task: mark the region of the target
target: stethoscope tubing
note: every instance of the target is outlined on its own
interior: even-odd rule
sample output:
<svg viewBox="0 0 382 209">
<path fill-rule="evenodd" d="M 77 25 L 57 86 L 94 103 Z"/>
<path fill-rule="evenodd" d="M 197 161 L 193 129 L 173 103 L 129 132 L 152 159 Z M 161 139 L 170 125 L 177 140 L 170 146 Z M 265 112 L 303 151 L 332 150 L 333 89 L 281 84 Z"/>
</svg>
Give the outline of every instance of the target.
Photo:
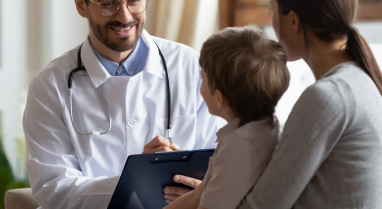
<svg viewBox="0 0 382 209">
<path fill-rule="evenodd" d="M 79 132 L 76 128 L 74 124 L 73 116 L 73 112 L 72 97 L 73 97 L 72 90 L 72 86 L 73 78 L 75 73 L 83 70 L 87 71 L 85 67 L 83 66 L 82 65 L 81 53 L 82 45 L 81 45 L 78 52 L 77 67 L 77 68 L 71 71 L 68 80 L 68 85 L 70 97 L 70 113 L 72 125 L 77 134 L 82 135 L 103 135 L 107 133 L 111 130 L 111 126 L 112 122 L 108 108 L 102 92 L 100 88 L 97 88 L 99 94 L 102 100 L 102 102 L 108 114 L 109 126 L 107 130 L 103 132 L 100 133 L 93 130 L 86 134 Z M 158 45 L 154 42 L 156 45 L 158 49 L 165 71 L 166 76 L 167 92 L 167 104 L 168 102 L 167 109 L 168 118 L 167 129 L 167 139 L 168 139 L 170 143 L 172 143 L 172 139 L 170 129 L 171 131 L 171 92 L 170 88 L 168 71 L 166 62 L 164 57 Z"/>
<path fill-rule="evenodd" d="M 169 78 L 167 66 L 165 59 L 158 45 L 154 42 L 156 45 L 158 49 L 161 59 L 162 60 L 165 71 L 167 84 L 167 104 L 168 102 L 167 109 L 168 116 L 167 131 L 167 139 L 168 139 L 170 143 L 172 143 L 171 128 L 171 93 L 170 89 Z"/>
<path fill-rule="evenodd" d="M 70 96 L 70 114 L 72 125 L 77 134 L 82 135 L 103 135 L 107 133 L 111 130 L 111 127 L 112 123 L 109 111 L 105 100 L 103 96 L 102 91 L 100 88 L 97 88 L 97 90 L 101 98 L 103 104 L 108 114 L 109 126 L 107 130 L 103 132 L 97 132 L 93 130 L 89 132 L 86 134 L 79 132 L 76 128 L 74 124 L 73 116 L 73 112 L 72 97 L 73 97 L 72 90 L 72 86 L 73 78 L 75 73 L 83 70 L 86 71 L 86 68 L 82 66 L 81 52 L 82 46 L 83 45 L 81 45 L 78 52 L 78 65 L 76 69 L 72 70 L 69 76 L 68 83 L 69 92 Z"/>
</svg>

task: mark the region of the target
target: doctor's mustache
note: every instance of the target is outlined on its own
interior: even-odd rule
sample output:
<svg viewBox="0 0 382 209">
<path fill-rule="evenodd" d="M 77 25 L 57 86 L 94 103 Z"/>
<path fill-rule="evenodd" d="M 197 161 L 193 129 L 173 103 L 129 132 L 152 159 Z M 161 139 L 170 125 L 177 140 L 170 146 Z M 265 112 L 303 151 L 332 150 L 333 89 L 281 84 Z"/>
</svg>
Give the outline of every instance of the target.
<svg viewBox="0 0 382 209">
<path fill-rule="evenodd" d="M 132 21 L 126 24 L 122 23 L 118 21 L 111 21 L 106 23 L 105 25 L 106 29 L 108 27 L 124 27 L 126 28 L 136 24 L 138 25 L 139 21 L 137 20 L 133 20 L 135 21 Z"/>
</svg>

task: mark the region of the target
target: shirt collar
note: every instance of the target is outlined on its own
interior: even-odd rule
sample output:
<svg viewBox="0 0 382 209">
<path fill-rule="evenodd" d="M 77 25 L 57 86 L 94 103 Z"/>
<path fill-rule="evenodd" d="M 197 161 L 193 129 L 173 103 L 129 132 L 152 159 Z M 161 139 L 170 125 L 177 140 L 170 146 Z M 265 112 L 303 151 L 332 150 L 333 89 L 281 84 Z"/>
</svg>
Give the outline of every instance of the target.
<svg viewBox="0 0 382 209">
<path fill-rule="evenodd" d="M 123 65 L 126 70 L 131 70 L 135 72 L 145 52 L 147 54 L 149 49 L 146 45 L 142 40 L 140 37 L 135 48 L 129 56 L 121 65 Z M 90 38 L 88 38 L 90 44 L 96 56 L 108 72 L 111 75 L 115 76 L 117 70 L 120 65 L 120 64 L 109 60 L 104 57 L 97 52 L 92 45 L 91 42 Z"/>
<path fill-rule="evenodd" d="M 147 54 L 149 50 L 145 43 L 142 40 L 142 38 L 140 38 L 135 49 L 131 54 L 122 64 L 127 71 L 131 71 L 136 72 L 136 71 L 141 60 L 144 56 L 142 56 L 146 53 Z"/>
<path fill-rule="evenodd" d="M 231 121 L 226 125 L 217 132 L 217 138 L 216 142 L 220 142 L 221 138 L 225 136 L 227 134 L 237 129 L 240 123 L 240 119 L 239 118 L 235 118 L 235 119 Z"/>
<path fill-rule="evenodd" d="M 109 73 L 95 54 L 92 48 L 90 41 L 86 39 L 82 47 L 81 55 L 82 61 L 95 88 L 97 88 L 104 82 L 111 77 Z M 164 78 L 162 74 L 164 69 L 161 60 L 158 49 L 155 43 L 151 37 L 146 30 L 143 30 L 141 37 L 145 44 L 149 50 L 145 66 L 143 70 L 151 74 L 160 78 Z"/>
</svg>

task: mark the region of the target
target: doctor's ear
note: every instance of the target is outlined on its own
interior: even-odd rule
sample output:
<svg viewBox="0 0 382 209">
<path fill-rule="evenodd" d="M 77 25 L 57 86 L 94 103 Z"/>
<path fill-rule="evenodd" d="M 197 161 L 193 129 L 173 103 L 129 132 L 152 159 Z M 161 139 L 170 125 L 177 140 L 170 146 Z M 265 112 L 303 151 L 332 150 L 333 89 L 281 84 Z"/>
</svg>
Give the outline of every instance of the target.
<svg viewBox="0 0 382 209">
<path fill-rule="evenodd" d="M 88 17 L 87 10 L 87 5 L 85 1 L 86 0 L 75 0 L 76 7 L 78 12 L 82 17 L 86 18 Z"/>
</svg>

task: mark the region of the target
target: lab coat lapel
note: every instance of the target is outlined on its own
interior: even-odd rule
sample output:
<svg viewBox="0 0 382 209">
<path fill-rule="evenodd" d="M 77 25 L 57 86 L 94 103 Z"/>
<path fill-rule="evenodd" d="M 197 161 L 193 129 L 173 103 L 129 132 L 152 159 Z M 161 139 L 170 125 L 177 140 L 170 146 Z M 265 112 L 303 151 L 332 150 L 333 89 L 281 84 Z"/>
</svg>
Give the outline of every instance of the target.
<svg viewBox="0 0 382 209">
<path fill-rule="evenodd" d="M 148 56 L 146 62 L 145 68 L 142 70 L 144 71 L 154 75 L 160 78 L 163 78 L 162 74 L 164 70 L 160 55 L 156 44 L 146 30 L 143 30 L 142 34 L 142 38 L 145 43 L 149 48 L 149 51 Z M 162 52 L 164 50 L 163 48 Z"/>
<path fill-rule="evenodd" d="M 94 53 L 94 52 L 91 46 L 88 38 L 86 38 L 86 40 L 83 45 L 82 48 L 81 55 L 82 61 L 93 84 L 95 88 L 97 88 L 110 77 L 111 77 L 107 71 L 98 59 Z"/>
<path fill-rule="evenodd" d="M 82 61 L 88 73 L 95 88 L 97 88 L 109 78 L 111 77 L 95 55 L 88 38 L 87 37 L 82 47 L 81 55 Z M 162 61 L 161 60 L 158 49 L 155 43 L 151 37 L 145 29 L 142 33 L 142 38 L 145 43 L 149 49 L 148 55 L 145 66 L 143 71 L 147 72 L 160 78 L 163 78 L 162 74 L 164 70 Z"/>
</svg>

